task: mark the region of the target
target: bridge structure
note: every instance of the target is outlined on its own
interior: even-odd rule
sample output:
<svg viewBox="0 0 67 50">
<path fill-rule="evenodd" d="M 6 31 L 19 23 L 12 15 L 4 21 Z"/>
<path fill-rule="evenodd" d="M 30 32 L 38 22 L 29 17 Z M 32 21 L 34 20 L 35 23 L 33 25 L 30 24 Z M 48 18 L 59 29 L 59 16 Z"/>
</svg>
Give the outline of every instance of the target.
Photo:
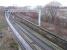
<svg viewBox="0 0 67 50">
<path fill-rule="evenodd" d="M 6 10 L 5 11 L 5 17 L 7 22 L 13 33 L 11 34 L 13 35 L 15 40 L 16 40 L 18 44 L 20 49 L 18 50 L 66 50 L 67 48 L 67 41 L 66 41 L 55 35 L 53 35 L 55 34 L 51 32 L 33 23 L 29 21 L 24 18 L 23 19 L 20 15 L 13 12 L 13 13 L 8 10 L 10 9 Z"/>
</svg>

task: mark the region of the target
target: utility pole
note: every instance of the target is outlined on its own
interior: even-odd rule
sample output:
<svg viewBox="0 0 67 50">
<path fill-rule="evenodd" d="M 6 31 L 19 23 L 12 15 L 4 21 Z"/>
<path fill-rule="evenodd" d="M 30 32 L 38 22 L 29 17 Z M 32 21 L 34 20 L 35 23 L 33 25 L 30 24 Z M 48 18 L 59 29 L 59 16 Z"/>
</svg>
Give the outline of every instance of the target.
<svg viewBox="0 0 67 50">
<path fill-rule="evenodd" d="M 38 26 L 41 26 L 41 10 L 39 10 L 39 11 L 38 15 L 39 13 L 38 20 Z"/>
</svg>

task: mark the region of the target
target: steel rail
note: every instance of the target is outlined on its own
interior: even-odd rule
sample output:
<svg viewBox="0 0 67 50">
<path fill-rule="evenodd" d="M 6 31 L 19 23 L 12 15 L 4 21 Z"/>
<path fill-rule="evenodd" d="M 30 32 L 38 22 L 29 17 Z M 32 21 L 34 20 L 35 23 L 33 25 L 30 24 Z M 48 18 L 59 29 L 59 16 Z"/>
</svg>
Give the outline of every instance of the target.
<svg viewBox="0 0 67 50">
<path fill-rule="evenodd" d="M 29 45 L 21 36 L 19 33 L 18 31 L 17 33 L 17 31 L 14 27 L 10 21 L 8 17 L 10 17 L 8 15 L 10 14 L 7 12 L 5 12 L 5 17 L 8 24 L 14 33 L 16 37 L 19 41 L 21 44 L 20 46 L 22 47 L 24 46 L 25 47 L 25 50 L 33 50 Z M 22 46 L 22 45 L 23 45 L 23 46 Z"/>
</svg>

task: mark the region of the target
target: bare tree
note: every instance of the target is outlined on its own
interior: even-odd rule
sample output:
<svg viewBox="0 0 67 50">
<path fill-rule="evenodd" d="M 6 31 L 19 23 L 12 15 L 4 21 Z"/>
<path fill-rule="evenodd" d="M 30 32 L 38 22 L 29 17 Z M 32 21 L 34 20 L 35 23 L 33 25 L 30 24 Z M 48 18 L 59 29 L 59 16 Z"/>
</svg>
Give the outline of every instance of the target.
<svg viewBox="0 0 67 50">
<path fill-rule="evenodd" d="M 53 24 L 54 25 L 56 30 L 54 30 L 58 33 L 59 33 L 63 32 L 61 30 L 61 28 L 59 28 L 60 23 L 59 25 L 60 21 L 59 17 L 58 19 L 59 16 L 57 14 L 59 10 L 61 4 L 57 2 L 50 2 L 50 3 L 46 5 L 43 9 L 44 16 L 43 19 L 45 18 L 45 20 L 49 23 Z M 57 28 L 57 26 L 58 26 L 58 27 Z"/>
<path fill-rule="evenodd" d="M 45 13 L 45 17 L 46 15 L 49 19 L 47 20 L 52 23 L 54 23 L 55 19 L 56 15 L 57 17 L 58 8 L 59 8 L 61 4 L 57 2 L 51 2 L 44 7 L 45 11 L 44 9 Z"/>
</svg>

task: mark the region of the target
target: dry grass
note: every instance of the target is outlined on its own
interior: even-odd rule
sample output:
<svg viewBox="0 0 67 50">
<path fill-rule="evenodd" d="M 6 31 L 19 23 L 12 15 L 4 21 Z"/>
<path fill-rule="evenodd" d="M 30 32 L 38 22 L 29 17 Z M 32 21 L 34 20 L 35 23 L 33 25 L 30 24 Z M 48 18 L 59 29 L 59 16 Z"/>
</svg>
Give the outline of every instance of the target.
<svg viewBox="0 0 67 50">
<path fill-rule="evenodd" d="M 4 19 L 6 19 L 4 17 L 4 13 L 1 13 L 0 11 L 0 32 L 2 32 L 4 36 L 2 37 L 4 38 L 0 38 L 0 50 L 18 50 L 18 45 L 14 40 L 12 36 L 9 31 Z"/>
</svg>

